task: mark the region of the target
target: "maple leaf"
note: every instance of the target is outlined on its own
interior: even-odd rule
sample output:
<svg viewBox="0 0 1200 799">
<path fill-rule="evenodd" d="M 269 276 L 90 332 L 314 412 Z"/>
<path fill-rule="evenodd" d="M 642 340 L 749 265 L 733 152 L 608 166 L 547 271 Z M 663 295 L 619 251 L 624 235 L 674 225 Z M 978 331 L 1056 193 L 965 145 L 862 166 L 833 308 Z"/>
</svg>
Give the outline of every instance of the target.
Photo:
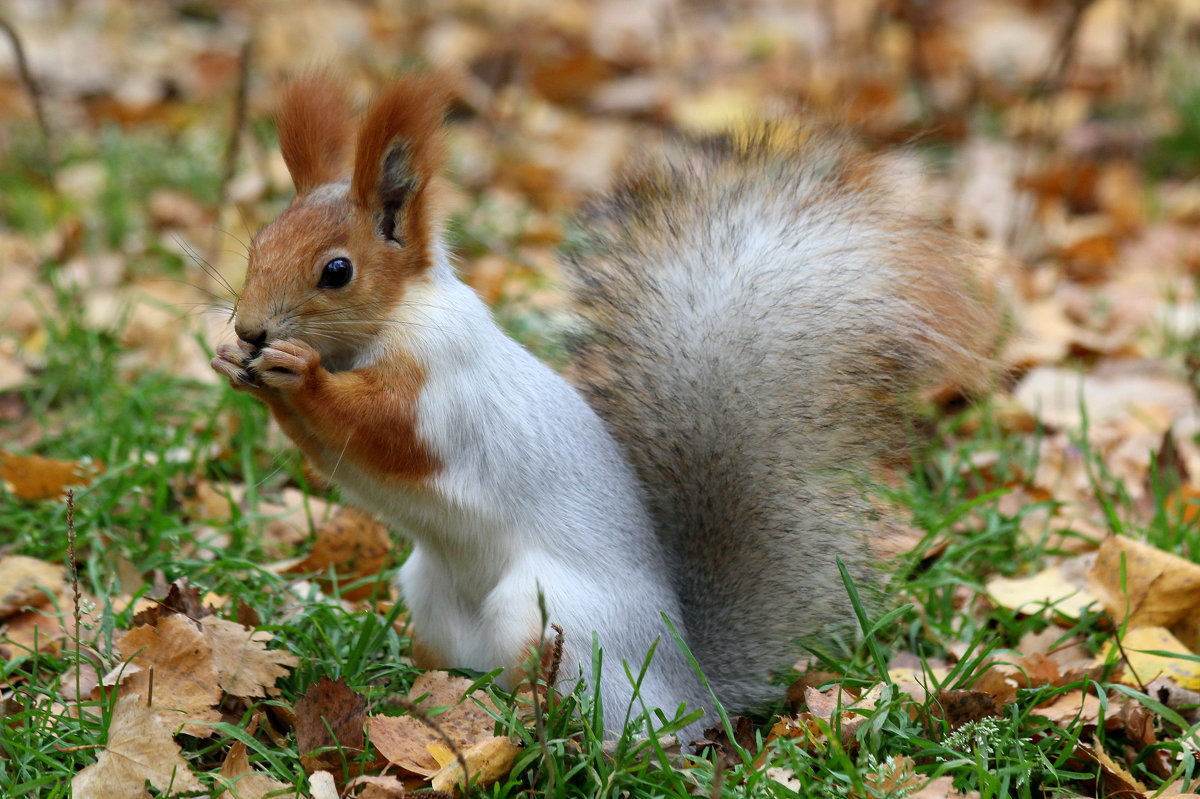
<svg viewBox="0 0 1200 799">
<path fill-rule="evenodd" d="M 222 699 L 211 647 L 196 624 L 184 616 L 174 614 L 161 618 L 156 626 L 142 625 L 117 637 L 117 648 L 130 664 L 140 668 L 132 673 L 127 669 L 119 681 L 124 691 L 149 695 L 151 675 L 153 669 L 153 694 L 151 698 L 157 709 L 164 712 L 175 711 L 187 719 L 182 732 L 199 737 L 207 737 L 213 734 L 213 727 L 190 722 L 213 722 L 221 718 L 214 706 Z"/>
<path fill-rule="evenodd" d="M 132 693 L 119 697 L 115 705 L 108 731 L 108 740 L 96 763 L 83 769 L 72 781 L 72 795 L 77 799 L 140 799 L 151 796 L 144 786 L 148 782 L 160 792 L 183 793 L 203 791 L 203 787 L 189 768 L 167 727 L 154 709 L 147 707 L 141 695 Z"/>
<path fill-rule="evenodd" d="M 262 697 L 273 687 L 278 678 L 284 676 L 300 662 L 291 652 L 267 649 L 266 645 L 272 637 L 269 632 L 251 630 L 240 624 L 208 615 L 201 622 L 204 636 L 211 648 L 218 684 L 228 694 L 239 697 Z"/>
</svg>

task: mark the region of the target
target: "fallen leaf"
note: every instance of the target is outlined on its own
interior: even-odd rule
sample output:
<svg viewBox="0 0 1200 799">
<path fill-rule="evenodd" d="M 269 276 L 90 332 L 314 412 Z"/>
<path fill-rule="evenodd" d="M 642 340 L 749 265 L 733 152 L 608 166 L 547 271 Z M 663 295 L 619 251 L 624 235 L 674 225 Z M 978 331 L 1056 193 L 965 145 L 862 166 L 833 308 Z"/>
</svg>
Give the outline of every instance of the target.
<svg viewBox="0 0 1200 799">
<path fill-rule="evenodd" d="M 1113 536 L 1102 543 L 1096 562 L 1088 574 L 1088 584 L 1114 620 L 1131 628 L 1145 626 L 1169 626 L 1186 616 L 1200 612 L 1200 565 L 1162 551 L 1147 544 L 1121 536 Z"/>
<path fill-rule="evenodd" d="M 141 695 L 132 692 L 117 699 L 109 725 L 106 745 L 95 763 L 79 772 L 72 780 L 73 799 L 140 799 L 151 796 L 144 786 L 147 781 L 159 791 L 173 794 L 200 791 L 204 788 L 189 768 L 168 728 L 152 708 L 148 708 Z"/>
<path fill-rule="evenodd" d="M 188 584 L 187 580 L 179 580 L 171 583 L 164 600 L 154 600 L 150 607 L 135 614 L 133 620 L 135 624 L 155 626 L 163 617 L 173 614 L 181 614 L 197 622 L 212 614 L 213 610 L 205 604 L 199 593 L 199 589 Z"/>
<path fill-rule="evenodd" d="M 1077 620 L 1097 599 L 1086 588 L 1074 584 L 1064 576 L 1062 566 L 1055 565 L 1033 575 L 1019 578 L 993 577 L 986 585 L 988 595 L 998 605 L 1009 609 L 1016 613 L 1032 615 L 1039 613 L 1048 606 L 1056 613 Z"/>
<path fill-rule="evenodd" d="M 907 794 L 905 799 L 979 799 L 980 793 L 974 790 L 963 793 L 954 789 L 952 776 L 943 776 L 931 780 L 917 791 Z"/>
<path fill-rule="evenodd" d="M 421 675 L 415 680 L 409 695 L 411 702 L 426 696 L 417 705 L 423 712 L 429 712 L 440 728 L 461 751 L 480 740 L 492 737 L 496 721 L 487 709 L 493 705 L 481 690 L 464 697 L 473 681 L 440 671 L 430 671 Z M 410 773 L 429 778 L 442 767 L 426 748 L 430 743 L 441 740 L 441 736 L 422 720 L 412 715 L 400 716 L 373 716 L 369 722 L 369 733 L 374 746 L 389 762 Z M 433 716 L 432 711 L 440 707 L 447 709 Z"/>
<path fill-rule="evenodd" d="M 228 694 L 239 697 L 264 697 L 279 678 L 287 675 L 289 669 L 299 665 L 299 659 L 290 652 L 265 648 L 273 636 L 269 632 L 251 630 L 238 623 L 208 615 L 201 623 L 205 637 L 210 645 L 219 685 Z"/>
<path fill-rule="evenodd" d="M 1098 722 L 1100 710 L 1100 701 L 1097 696 L 1077 690 L 1062 694 L 1049 703 L 1032 710 L 1032 715 L 1043 716 L 1063 728 L 1073 728 L 1074 724 L 1081 722 L 1086 725 L 1094 725 Z"/>
<path fill-rule="evenodd" d="M 507 737 L 500 736 L 481 739 L 462 752 L 467 767 L 467 779 L 465 779 L 457 757 L 453 758 L 432 777 L 431 786 L 434 791 L 452 792 L 457 787 L 464 787 L 468 780 L 475 788 L 485 788 L 508 775 L 518 755 L 523 751 L 522 747 Z"/>
<path fill-rule="evenodd" d="M 310 774 L 325 769 L 333 769 L 340 773 L 344 762 L 351 760 L 363 749 L 366 699 L 348 687 L 343 681 L 323 677 L 310 687 L 295 705 L 297 747 L 306 769 Z"/>
<path fill-rule="evenodd" d="M 791 769 L 782 767 L 771 767 L 766 769 L 765 775 L 788 790 L 796 792 L 799 795 L 804 786 Z"/>
<path fill-rule="evenodd" d="M 946 721 L 952 730 L 970 722 L 1001 714 L 1000 703 L 995 695 L 989 692 L 980 690 L 948 690 L 944 689 L 938 692 L 936 701 L 931 708 L 933 715 Z"/>
<path fill-rule="evenodd" d="M 45 651 L 62 639 L 66 634 L 60 616 L 34 609 L 21 612 L 9 616 L 0 626 L 0 660 L 11 659 L 21 654 Z"/>
<path fill-rule="evenodd" d="M 232 785 L 221 793 L 219 799 L 263 799 L 268 794 L 277 793 L 288 790 L 291 786 L 259 772 L 254 771 L 249 762 L 247 747 L 242 741 L 235 741 L 225 759 L 220 771 L 220 776 Z"/>
<path fill-rule="evenodd" d="M 345 797 L 353 797 L 357 799 L 403 799 L 406 795 L 406 789 L 403 782 L 394 777 L 386 776 L 363 775 L 355 778 L 346 785 Z"/>
<path fill-rule="evenodd" d="M 1075 431 L 1082 430 L 1085 407 L 1089 426 L 1132 415 L 1153 422 L 1154 432 L 1160 435 L 1166 431 L 1172 418 L 1193 408 L 1196 402 L 1192 388 L 1183 377 L 1167 372 L 1157 364 L 1133 362 L 1110 368 L 1107 372 L 1084 375 L 1072 370 L 1054 367 L 1038 366 L 1028 372 L 1014 390 L 1013 395 L 1017 402 L 1048 427 Z"/>
<path fill-rule="evenodd" d="M 1121 681 L 1135 687 L 1146 684 L 1160 677 L 1168 677 L 1182 687 L 1191 690 L 1200 690 L 1200 660 L 1164 627 L 1141 627 L 1127 631 L 1121 639 L 1121 646 L 1127 662 Z M 1112 642 L 1096 656 L 1097 663 L 1105 662 L 1117 644 Z M 1149 653 L 1153 650 L 1177 653 L 1182 657 L 1164 656 Z"/>
<path fill-rule="evenodd" d="M 875 770 L 864 775 L 864 780 L 871 789 L 867 796 L 904 796 L 920 787 L 924 778 L 916 772 L 916 764 L 914 760 L 904 755 L 896 755 L 879 764 Z"/>
<path fill-rule="evenodd" d="M 0 558 L 0 619 L 26 608 L 44 607 L 65 585 L 64 569 L 61 565 L 49 563 L 35 558 L 16 555 L 11 555 Z"/>
<path fill-rule="evenodd" d="M 309 787 L 311 799 L 340 799 L 336 785 L 336 781 L 332 773 L 323 770 L 319 770 L 309 774 Z"/>
<path fill-rule="evenodd" d="M 63 497 L 68 486 L 87 486 L 93 477 L 104 469 L 100 464 L 86 461 L 65 461 L 36 456 L 24 456 L 0 452 L 0 483 L 19 498 L 30 501 Z"/>
<path fill-rule="evenodd" d="M 288 569 L 287 574 L 316 574 L 324 590 L 331 591 L 330 581 L 319 578 L 331 570 L 337 575 L 342 597 L 352 600 L 365 599 L 380 590 L 378 584 L 383 578 L 384 569 L 394 549 L 388 530 L 368 513 L 345 505 L 319 529 L 316 540 L 308 556 Z M 348 589 L 344 585 L 366 579 L 364 584 Z M 384 588 L 383 595 L 388 596 L 388 589 Z"/>
<path fill-rule="evenodd" d="M 149 696 L 153 680 L 152 700 L 165 719 L 174 718 L 173 712 L 186 721 L 181 731 L 199 737 L 210 737 L 215 730 L 206 724 L 191 722 L 213 722 L 221 720 L 215 706 L 221 699 L 222 693 L 218 681 L 211 648 L 196 623 L 180 614 L 162 617 L 156 626 L 141 625 L 116 637 L 117 647 L 122 656 L 139 670 L 125 669 L 120 681 L 121 688 L 127 692 Z"/>
</svg>

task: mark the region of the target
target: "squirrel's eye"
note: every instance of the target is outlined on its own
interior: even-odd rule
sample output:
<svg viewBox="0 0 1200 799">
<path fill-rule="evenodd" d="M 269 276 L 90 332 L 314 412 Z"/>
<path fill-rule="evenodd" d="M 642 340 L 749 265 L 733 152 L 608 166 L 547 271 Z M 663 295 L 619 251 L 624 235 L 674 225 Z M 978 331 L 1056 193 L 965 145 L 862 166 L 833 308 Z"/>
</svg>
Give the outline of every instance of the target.
<svg viewBox="0 0 1200 799">
<path fill-rule="evenodd" d="M 334 289 L 341 288 L 348 284 L 353 274 L 353 267 L 350 259 L 339 257 L 328 262 L 324 267 L 318 283 L 318 288 L 330 288 Z"/>
</svg>

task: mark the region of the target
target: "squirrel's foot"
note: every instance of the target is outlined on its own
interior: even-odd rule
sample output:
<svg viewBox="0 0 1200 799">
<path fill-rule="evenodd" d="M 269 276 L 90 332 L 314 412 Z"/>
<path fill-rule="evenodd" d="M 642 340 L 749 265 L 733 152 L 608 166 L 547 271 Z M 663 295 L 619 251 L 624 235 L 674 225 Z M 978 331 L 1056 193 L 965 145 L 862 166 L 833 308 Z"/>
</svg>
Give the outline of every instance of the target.
<svg viewBox="0 0 1200 799">
<path fill-rule="evenodd" d="M 229 345 L 221 345 L 216 348 L 216 357 L 211 361 L 211 365 L 214 370 L 228 379 L 232 389 L 254 393 L 261 391 L 263 387 L 248 367 L 249 360 L 247 354 L 237 346 Z"/>
<path fill-rule="evenodd" d="M 299 390 L 315 378 L 321 369 L 320 356 L 316 350 L 305 342 L 293 339 L 274 342 L 266 347 L 247 365 L 263 386 L 285 392 L 294 392 Z"/>
</svg>

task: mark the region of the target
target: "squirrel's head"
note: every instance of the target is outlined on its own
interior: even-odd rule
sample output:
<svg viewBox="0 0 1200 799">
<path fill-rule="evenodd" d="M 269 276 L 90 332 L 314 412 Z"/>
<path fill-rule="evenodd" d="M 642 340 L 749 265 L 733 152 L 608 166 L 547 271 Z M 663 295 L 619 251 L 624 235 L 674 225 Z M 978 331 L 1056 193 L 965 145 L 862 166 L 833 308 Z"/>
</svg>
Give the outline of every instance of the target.
<svg viewBox="0 0 1200 799">
<path fill-rule="evenodd" d="M 344 88 L 326 75 L 312 75 L 289 85 L 276 118 L 282 153 L 298 193 L 289 208 L 252 240 L 246 281 L 235 308 L 235 331 L 239 338 L 257 347 L 284 338 L 301 338 L 319 351 L 328 369 L 346 368 L 383 327 L 395 321 L 395 310 L 415 284 L 426 279 L 435 258 L 439 224 L 431 189 L 444 161 L 440 131 L 448 94 L 445 82 L 433 76 L 408 76 L 384 91 L 366 111 L 354 132 L 351 104 Z"/>
</svg>

